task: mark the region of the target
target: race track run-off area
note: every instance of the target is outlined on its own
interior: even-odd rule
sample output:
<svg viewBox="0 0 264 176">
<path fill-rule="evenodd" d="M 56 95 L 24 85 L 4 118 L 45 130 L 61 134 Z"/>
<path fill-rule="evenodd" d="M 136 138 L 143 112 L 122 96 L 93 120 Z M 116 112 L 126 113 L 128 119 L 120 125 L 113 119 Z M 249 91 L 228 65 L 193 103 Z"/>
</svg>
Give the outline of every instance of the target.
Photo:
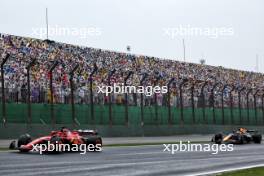
<svg viewBox="0 0 264 176">
<path fill-rule="evenodd" d="M 248 167 L 264 164 L 264 144 L 249 144 L 247 145 L 238 145 L 234 146 L 234 151 L 230 152 L 221 152 L 215 155 L 211 154 L 211 152 L 177 152 L 173 155 L 168 152 L 164 152 L 163 145 L 134 146 L 114 147 L 104 147 L 102 152 L 89 152 L 83 155 L 76 153 L 46 154 L 44 156 L 37 153 L 21 153 L 14 151 L 0 151 L 0 175 L 16 176 L 31 175 L 58 175 L 69 176 L 77 174 L 78 175 L 92 175 L 96 176 L 107 175 L 127 175 L 125 176 L 143 175 L 206 175 L 205 174 Z"/>
</svg>

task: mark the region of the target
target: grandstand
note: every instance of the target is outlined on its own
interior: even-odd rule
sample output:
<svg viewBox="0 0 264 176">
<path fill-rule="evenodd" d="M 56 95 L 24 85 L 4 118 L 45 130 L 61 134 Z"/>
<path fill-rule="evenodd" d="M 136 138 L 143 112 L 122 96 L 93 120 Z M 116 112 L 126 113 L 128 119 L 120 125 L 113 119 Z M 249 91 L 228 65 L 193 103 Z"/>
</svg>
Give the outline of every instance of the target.
<svg viewBox="0 0 264 176">
<path fill-rule="evenodd" d="M 251 72 L 177 61 L 146 56 L 123 53 L 73 45 L 62 43 L 4 34 L 0 34 L 0 53 L 2 58 L 11 55 L 3 65 L 4 89 L 1 93 L 2 104 L 7 104 L 2 107 L 1 113 L 6 121 L 12 123 L 24 122 L 33 123 L 71 123 L 72 119 L 74 123 L 89 123 L 93 121 L 100 124 L 128 124 L 128 121 L 135 123 L 147 124 L 188 123 L 224 123 L 237 124 L 250 123 L 255 124 L 264 123 L 263 97 L 264 75 L 260 73 Z M 169 85 L 169 93 L 150 96 L 134 94 L 113 94 L 109 96 L 97 92 L 97 86 L 110 85 L 117 83 L 123 83 L 130 72 L 134 74 L 126 81 L 127 85 Z M 27 72 L 29 68 L 30 81 L 28 86 Z M 67 116 L 62 112 L 69 112 Z M 21 114 L 18 120 L 17 113 Z M 18 112 L 13 112 L 14 107 Z M 111 71 L 113 75 L 109 78 Z M 29 64 L 35 60 L 34 64 Z M 143 77 L 146 78 L 143 83 Z"/>
</svg>

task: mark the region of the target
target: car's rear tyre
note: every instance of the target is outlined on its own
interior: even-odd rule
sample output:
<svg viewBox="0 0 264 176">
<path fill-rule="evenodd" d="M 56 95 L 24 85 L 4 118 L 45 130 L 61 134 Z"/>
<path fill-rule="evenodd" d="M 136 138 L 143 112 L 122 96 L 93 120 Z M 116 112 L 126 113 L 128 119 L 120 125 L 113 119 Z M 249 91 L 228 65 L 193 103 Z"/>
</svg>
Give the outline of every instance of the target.
<svg viewBox="0 0 264 176">
<path fill-rule="evenodd" d="M 217 144 L 221 144 L 223 140 L 223 136 L 220 132 L 218 135 L 217 133 L 214 137 L 214 142 Z"/>
<path fill-rule="evenodd" d="M 91 136 L 85 139 L 87 145 L 92 144 L 96 145 L 97 144 L 102 144 L 102 141 L 101 137 L 97 136 Z"/>
<path fill-rule="evenodd" d="M 102 138 L 99 136 L 91 136 L 87 138 L 86 137 L 85 142 L 87 146 L 91 144 L 94 146 L 94 151 L 100 151 L 102 150 L 97 147 L 103 148 L 102 147 Z"/>
<path fill-rule="evenodd" d="M 262 135 L 260 134 L 256 134 L 252 136 L 253 142 L 259 144 L 261 143 L 262 139 Z"/>
<path fill-rule="evenodd" d="M 10 151 L 11 150 L 14 150 L 16 147 L 16 141 L 12 141 L 9 146 Z"/>
<path fill-rule="evenodd" d="M 95 144 L 100 144 L 102 147 L 102 139 L 103 138 L 99 137 L 95 140 Z"/>
<path fill-rule="evenodd" d="M 26 145 L 32 141 L 31 136 L 28 134 L 24 134 L 19 137 L 17 145 L 18 145 L 18 149 L 21 145 Z"/>
</svg>

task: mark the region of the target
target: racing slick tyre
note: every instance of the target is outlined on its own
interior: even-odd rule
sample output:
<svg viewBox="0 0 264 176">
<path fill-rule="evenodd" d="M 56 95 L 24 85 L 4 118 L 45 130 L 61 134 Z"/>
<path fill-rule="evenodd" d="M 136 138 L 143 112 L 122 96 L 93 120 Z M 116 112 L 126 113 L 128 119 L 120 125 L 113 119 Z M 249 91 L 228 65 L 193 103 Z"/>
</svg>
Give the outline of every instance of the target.
<svg viewBox="0 0 264 176">
<path fill-rule="evenodd" d="M 11 150 L 14 150 L 16 147 L 16 141 L 12 141 L 9 146 L 10 151 Z"/>
<path fill-rule="evenodd" d="M 98 144 L 101 148 L 102 146 L 102 138 L 98 136 L 92 136 L 87 138 L 86 137 L 85 142 L 87 146 L 91 144 L 94 145 L 94 151 L 100 151 L 102 150 L 98 150 Z"/>
<path fill-rule="evenodd" d="M 97 144 L 101 144 L 102 146 L 102 141 L 101 137 L 95 136 L 93 137 L 89 137 L 85 139 L 87 140 L 85 140 L 87 145 L 91 144 L 96 145 Z"/>
<path fill-rule="evenodd" d="M 17 145 L 18 145 L 18 149 L 21 145 L 25 145 L 31 142 L 32 140 L 30 135 L 26 133 L 27 134 L 24 134 L 19 137 Z"/>
<path fill-rule="evenodd" d="M 256 134 L 252 136 L 252 139 L 254 143 L 260 144 L 262 140 L 262 135 L 260 134 Z"/>
<path fill-rule="evenodd" d="M 223 136 L 220 132 L 218 135 L 217 133 L 214 137 L 214 142 L 217 144 L 221 144 L 223 140 Z"/>
</svg>

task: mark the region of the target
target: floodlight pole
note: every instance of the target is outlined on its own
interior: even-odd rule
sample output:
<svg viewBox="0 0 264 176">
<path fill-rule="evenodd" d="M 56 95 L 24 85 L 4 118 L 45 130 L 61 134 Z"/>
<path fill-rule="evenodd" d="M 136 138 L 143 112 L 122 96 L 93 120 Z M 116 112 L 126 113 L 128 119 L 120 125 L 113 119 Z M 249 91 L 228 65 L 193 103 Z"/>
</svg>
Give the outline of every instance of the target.
<svg viewBox="0 0 264 176">
<path fill-rule="evenodd" d="M 49 32 L 48 19 L 48 8 L 46 8 L 46 28 L 47 32 L 46 30 L 46 37 L 48 41 L 49 38 Z"/>
</svg>

